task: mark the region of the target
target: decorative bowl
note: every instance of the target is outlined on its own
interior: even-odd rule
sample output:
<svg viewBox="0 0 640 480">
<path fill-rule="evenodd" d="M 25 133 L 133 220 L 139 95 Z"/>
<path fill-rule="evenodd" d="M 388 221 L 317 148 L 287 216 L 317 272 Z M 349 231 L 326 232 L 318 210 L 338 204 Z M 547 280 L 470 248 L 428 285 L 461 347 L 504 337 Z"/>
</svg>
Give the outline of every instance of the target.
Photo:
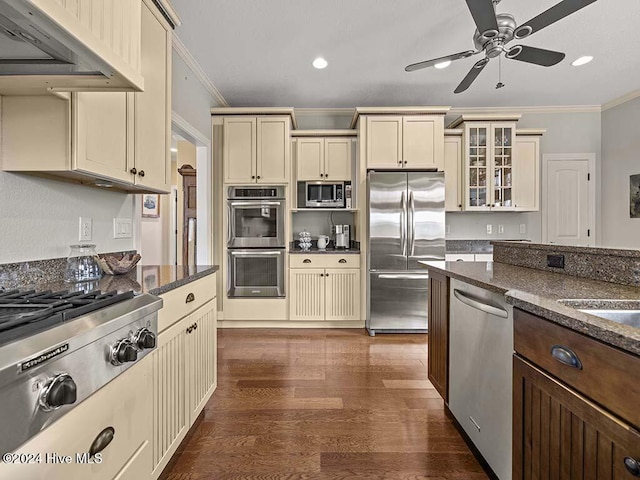
<svg viewBox="0 0 640 480">
<path fill-rule="evenodd" d="M 107 254 L 97 255 L 95 258 L 98 263 L 105 273 L 111 275 L 120 275 L 128 273 L 134 268 L 141 258 L 141 255 L 137 254 Z"/>
</svg>

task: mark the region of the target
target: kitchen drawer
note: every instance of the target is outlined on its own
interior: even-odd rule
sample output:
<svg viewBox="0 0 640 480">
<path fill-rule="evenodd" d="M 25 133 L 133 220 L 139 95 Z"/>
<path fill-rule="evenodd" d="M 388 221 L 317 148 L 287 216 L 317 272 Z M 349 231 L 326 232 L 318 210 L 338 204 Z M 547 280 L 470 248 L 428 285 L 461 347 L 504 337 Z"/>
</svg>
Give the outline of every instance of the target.
<svg viewBox="0 0 640 480">
<path fill-rule="evenodd" d="M 163 300 L 163 307 L 158 313 L 158 331 L 161 332 L 179 320 L 192 312 L 212 299 L 216 297 L 216 279 L 217 275 L 214 273 L 160 295 Z"/>
<path fill-rule="evenodd" d="M 360 255 L 354 254 L 347 254 L 343 255 L 337 254 L 317 254 L 303 255 L 298 254 L 294 255 L 290 255 L 290 268 L 360 268 Z"/>
<path fill-rule="evenodd" d="M 0 464 L 0 479 L 40 480 L 56 479 L 75 480 L 110 480 L 117 476 L 122 479 L 145 478 L 125 475 L 131 463 L 143 464 L 147 477 L 151 474 L 151 462 L 150 449 L 146 448 L 151 438 L 151 410 L 152 406 L 150 360 L 145 358 L 89 397 L 69 412 L 19 448 L 16 453 L 42 455 L 39 464 Z M 101 459 L 89 462 L 87 456 L 84 463 L 77 458 L 88 452 L 97 436 L 111 426 L 114 432 L 112 441 L 101 451 Z M 47 461 L 47 453 L 62 456 L 70 456 L 72 460 L 68 463 Z M 138 465 L 135 470 L 142 471 L 142 465 Z"/>
<path fill-rule="evenodd" d="M 586 336 L 521 310 L 514 309 L 514 347 L 516 352 L 564 382 L 635 426 L 640 428 L 640 410 L 637 405 L 640 394 L 640 357 L 623 352 Z M 550 353 L 555 345 L 570 349 L 577 357 L 582 365 L 581 369 L 561 363 Z"/>
</svg>

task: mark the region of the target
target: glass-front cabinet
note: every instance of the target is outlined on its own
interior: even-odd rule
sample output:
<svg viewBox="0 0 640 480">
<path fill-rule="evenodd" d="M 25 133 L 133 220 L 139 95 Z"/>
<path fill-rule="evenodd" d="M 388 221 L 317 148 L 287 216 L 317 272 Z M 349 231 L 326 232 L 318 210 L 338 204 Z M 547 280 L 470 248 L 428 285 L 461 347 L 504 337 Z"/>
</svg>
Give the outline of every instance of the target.
<svg viewBox="0 0 640 480">
<path fill-rule="evenodd" d="M 465 153 L 464 157 L 465 167 L 465 210 L 515 210 L 513 199 L 513 151 L 515 139 L 515 122 L 495 123 L 489 123 L 469 122 L 465 123 L 464 136 Z"/>
</svg>

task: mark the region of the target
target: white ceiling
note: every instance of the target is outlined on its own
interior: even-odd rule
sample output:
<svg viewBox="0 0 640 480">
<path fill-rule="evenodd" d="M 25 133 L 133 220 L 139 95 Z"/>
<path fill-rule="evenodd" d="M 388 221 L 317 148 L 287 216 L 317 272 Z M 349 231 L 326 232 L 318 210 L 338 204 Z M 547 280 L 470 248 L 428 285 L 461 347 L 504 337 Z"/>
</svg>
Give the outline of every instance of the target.
<svg viewBox="0 0 640 480">
<path fill-rule="evenodd" d="M 464 0 L 171 0 L 183 23 L 175 32 L 231 106 L 335 107 L 414 105 L 450 105 L 456 107 L 582 105 L 600 105 L 640 88 L 640 0 L 601 0 L 523 40 L 510 42 L 565 52 L 567 56 L 559 65 L 547 68 L 502 58 L 502 80 L 507 86 L 497 91 L 499 61 L 494 58 L 468 91 L 457 95 L 452 92 L 480 56 L 459 60 L 443 71 L 431 68 L 411 73 L 404 72 L 408 64 L 475 48 L 472 39 L 475 25 Z M 560 0 L 502 0 L 496 11 L 513 14 L 520 25 Z M 570 62 L 582 55 L 594 55 L 594 61 L 584 67 L 571 67 Z M 310 63 L 318 56 L 324 56 L 330 64 L 325 70 L 316 70 Z"/>
</svg>

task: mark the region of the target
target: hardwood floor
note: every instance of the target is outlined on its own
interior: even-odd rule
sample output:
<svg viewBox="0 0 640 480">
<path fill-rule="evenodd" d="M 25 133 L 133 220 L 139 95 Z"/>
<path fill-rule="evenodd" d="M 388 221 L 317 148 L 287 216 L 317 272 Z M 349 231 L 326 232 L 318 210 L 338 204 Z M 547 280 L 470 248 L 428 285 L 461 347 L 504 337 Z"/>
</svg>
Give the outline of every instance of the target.
<svg viewBox="0 0 640 480">
<path fill-rule="evenodd" d="M 426 335 L 379 335 L 371 338 L 364 330 L 287 330 L 219 329 L 218 387 L 205 409 L 205 417 L 189 440 L 182 445 L 167 480 L 238 480 L 243 479 L 284 480 L 347 479 L 474 480 L 488 478 L 444 412 L 443 402 L 426 377 Z"/>
</svg>

